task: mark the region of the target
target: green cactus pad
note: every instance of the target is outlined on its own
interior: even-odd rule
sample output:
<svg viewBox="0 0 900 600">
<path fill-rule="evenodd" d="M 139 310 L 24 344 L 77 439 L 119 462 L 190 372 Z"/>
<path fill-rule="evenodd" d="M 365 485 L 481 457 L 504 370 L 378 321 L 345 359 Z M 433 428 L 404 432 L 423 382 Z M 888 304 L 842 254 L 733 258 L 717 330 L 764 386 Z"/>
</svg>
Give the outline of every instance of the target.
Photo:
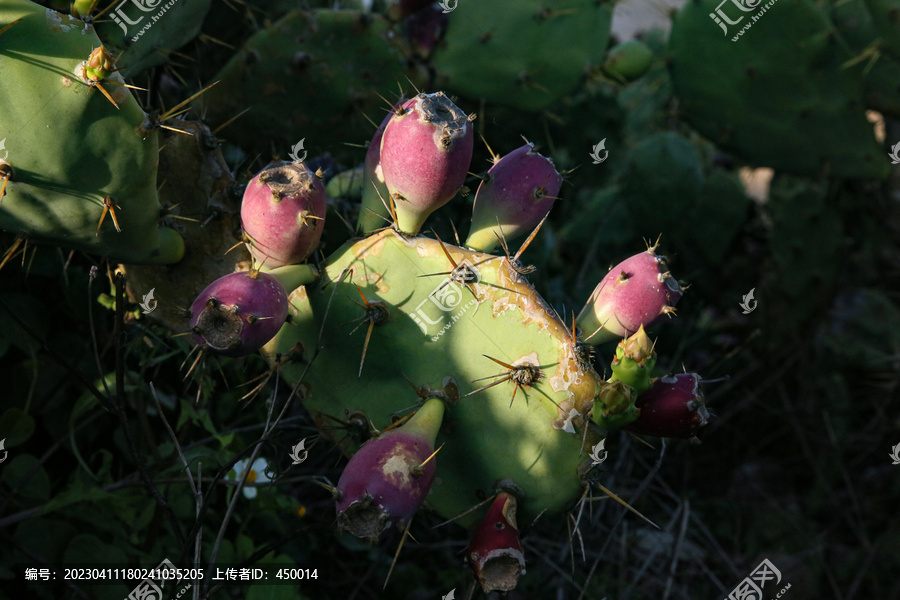
<svg viewBox="0 0 900 600">
<path fill-rule="evenodd" d="M 525 492 L 521 508 L 532 517 L 542 510 L 559 511 L 577 498 L 582 485 L 575 470 L 588 455 L 581 455 L 584 420 L 570 412 L 586 415 L 602 382 L 594 370 L 580 361 L 569 330 L 527 282 L 520 280 L 505 259 L 446 245 L 455 262 L 473 267 L 468 285 L 452 282 L 445 275 L 423 276 L 450 271 L 450 264 L 438 241 L 424 237 L 406 238 L 390 229 L 339 248 L 328 260 L 320 284 L 296 290 L 290 295 L 292 320 L 262 352 L 271 360 L 302 346 L 305 362 L 282 364 L 281 373 L 290 382 L 296 384 L 306 370 L 304 403 L 323 432 L 332 430 L 335 423 L 324 415 L 346 420 L 346 414 L 360 411 L 379 428 L 388 426 L 392 414 L 403 414 L 428 395 L 440 394 L 451 400 L 437 444 L 445 444 L 437 457 L 438 473 L 428 501 L 440 514 L 449 518 L 467 510 L 492 492 L 500 479 L 510 479 Z M 369 304 L 387 312 L 376 319 L 360 376 L 358 375 L 368 324 L 358 286 Z M 466 398 L 467 394 L 498 380 L 510 370 L 486 357 L 514 366 L 530 365 L 538 368 L 517 370 L 523 383 L 514 395 L 514 381 L 504 381 Z M 352 454 L 358 446 L 339 431 L 333 436 L 345 453 Z M 600 439 L 592 428 L 587 435 L 587 448 Z"/>
<path fill-rule="evenodd" d="M 192 40 L 199 33 L 213 0 L 179 0 L 170 6 L 165 2 L 158 0 L 154 3 L 146 2 L 142 4 L 154 6 L 145 12 L 137 8 L 137 3 L 117 4 L 97 25 L 98 32 L 106 44 L 121 50 L 117 62 L 121 74 L 126 77 L 133 77 L 145 69 L 166 63 L 170 53 Z M 122 22 L 123 27 L 116 23 L 113 17 Z M 122 17 L 116 13 L 117 8 L 122 11 Z M 132 25 L 124 19 L 137 22 Z"/>
<path fill-rule="evenodd" d="M 481 98 L 523 110 L 536 111 L 546 108 L 556 100 L 573 91 L 589 67 L 602 61 L 609 38 L 613 4 L 588 0 L 522 0 L 512 3 L 495 0 L 479 0 L 460 3 L 449 15 L 448 29 L 444 41 L 435 52 L 433 63 L 441 79 L 440 84 L 470 98 Z"/>
<path fill-rule="evenodd" d="M 900 59 L 900 3 L 896 0 L 863 0 L 870 14 L 872 24 L 881 36 L 881 42 L 885 50 L 889 52 L 895 59 Z"/>
<path fill-rule="evenodd" d="M 208 107 L 209 123 L 222 123 L 249 108 L 249 112 L 241 117 L 241 127 L 228 129 L 226 133 L 236 142 L 269 151 L 272 142 L 282 147 L 284 156 L 302 138 L 311 153 L 331 152 L 337 158 L 350 154 L 343 141 L 364 141 L 371 136 L 372 130 L 362 113 L 376 114 L 375 107 L 382 102 L 377 96 L 393 97 L 400 85 L 408 85 L 408 76 L 417 81 L 415 73 L 406 69 L 404 60 L 386 19 L 378 15 L 353 11 L 299 10 L 290 13 L 270 27 L 255 34 L 215 77 L 220 83 L 203 96 Z"/>
<path fill-rule="evenodd" d="M 115 73 L 102 84 L 118 105 L 117 109 L 100 92 L 82 81 L 83 63 L 100 43 L 89 24 L 23 0 L 0 0 L 0 24 L 23 19 L 0 37 L 0 61 L 3 65 L 3 80 L 0 92 L 0 140 L 5 140 L 6 159 L 13 172 L 0 208 L 0 228 L 10 231 L 25 231 L 32 241 L 49 242 L 134 263 L 173 263 L 181 258 L 184 243 L 174 230 L 158 227 L 160 208 L 156 187 L 158 149 L 156 132 L 142 134 L 139 129 L 147 117 L 127 89 L 113 84 L 122 79 Z M 109 213 L 96 234 L 104 209 L 103 198 L 109 196 L 121 209 L 115 212 L 122 233 L 118 232 Z"/>
<path fill-rule="evenodd" d="M 843 65 L 855 56 L 835 34 L 828 18 L 809 0 L 776 3 L 734 42 L 740 28 L 750 22 L 750 12 L 724 36 L 723 31 L 710 17 L 719 3 L 715 0 L 696 0 L 687 3 L 675 17 L 670 40 L 670 68 L 679 105 L 688 121 L 701 133 L 726 150 L 752 165 L 767 166 L 797 174 L 885 178 L 889 165 L 864 114 L 863 66 L 847 67 Z M 699 46 L 710 48 L 710 52 L 696 52 Z"/>
</svg>

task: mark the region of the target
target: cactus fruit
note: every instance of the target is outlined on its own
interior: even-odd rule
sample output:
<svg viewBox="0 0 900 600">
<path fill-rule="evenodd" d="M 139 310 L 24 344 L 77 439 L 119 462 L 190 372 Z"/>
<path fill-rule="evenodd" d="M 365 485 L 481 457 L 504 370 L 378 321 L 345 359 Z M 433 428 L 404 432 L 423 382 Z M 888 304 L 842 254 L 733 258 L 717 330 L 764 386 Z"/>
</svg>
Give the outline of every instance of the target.
<svg viewBox="0 0 900 600">
<path fill-rule="evenodd" d="M 684 291 L 668 271 L 660 272 L 660 266 L 665 264 L 665 258 L 655 254 L 656 245 L 629 258 L 612 268 L 596 287 L 576 320 L 581 331 L 580 340 L 593 346 L 613 339 L 634 335 L 642 326 L 651 327 L 663 314 L 673 314 L 675 306 Z"/>
<path fill-rule="evenodd" d="M 637 40 L 629 40 L 615 46 L 609 50 L 606 60 L 602 66 L 602 71 L 617 82 L 624 83 L 633 81 L 644 75 L 650 68 L 653 58 L 653 53 L 645 44 Z"/>
<path fill-rule="evenodd" d="M 254 259 L 268 268 L 303 262 L 318 247 L 325 221 L 326 199 L 321 172 L 314 173 L 302 162 L 278 162 L 270 164 L 251 180 L 244 193 L 241 208 L 241 220 L 243 229 L 249 238 L 248 244 Z"/>
<path fill-rule="evenodd" d="M 655 380 L 651 388 L 638 396 L 635 403 L 640 412 L 638 419 L 623 428 L 636 433 L 663 437 L 695 439 L 702 427 L 706 425 L 710 415 L 706 407 L 700 387 L 701 377 L 695 373 L 681 373 L 662 377 Z"/>
<path fill-rule="evenodd" d="M 497 247 L 501 234 L 508 240 L 528 233 L 540 223 L 550 210 L 558 196 L 562 181 L 562 177 L 555 168 L 552 160 L 537 153 L 530 142 L 498 159 L 488 171 L 486 180 L 482 181 L 476 193 L 471 228 L 465 246 L 484 252 L 490 252 Z"/>
<path fill-rule="evenodd" d="M 838 36 L 828 16 L 810 0 L 780 3 L 761 17 L 739 12 L 733 2 L 724 7 L 739 23 L 729 28 L 710 19 L 723 4 L 717 0 L 698 0 L 686 3 L 675 16 L 669 44 L 670 56 L 669 66 L 680 110 L 692 126 L 720 147 L 753 166 L 766 166 L 798 175 L 884 178 L 890 167 L 865 116 L 863 71 L 865 67 Z M 698 46 L 721 49 L 703 54 L 696 52 Z"/>
<path fill-rule="evenodd" d="M 142 128 L 148 118 L 131 94 L 112 67 L 91 25 L 24 0 L 9 0 L 0 4 L 0 23 L 17 22 L 0 36 L 3 67 L 3 84 L 0 88 L 0 137 L 6 141 L 3 155 L 11 174 L 0 178 L 6 185 L 0 217 L 0 228 L 9 231 L 25 231 L 32 242 L 52 243 L 133 263 L 174 263 L 182 257 L 185 242 L 174 230 L 161 226 L 161 208 L 156 189 L 158 151 L 157 132 Z M 101 95 L 95 78 L 104 78 L 103 87 L 119 109 Z M 110 223 L 101 223 L 101 217 L 110 222 L 115 217 L 121 233 Z"/>
<path fill-rule="evenodd" d="M 337 486 L 337 520 L 339 527 L 361 538 L 375 541 L 390 527 L 407 525 L 430 490 L 435 474 L 434 443 L 444 415 L 444 400 L 432 397 L 423 404 L 407 423 L 366 442 L 353 456 L 345 467 Z"/>
<path fill-rule="evenodd" d="M 214 281 L 202 291 L 190 307 L 190 326 L 195 342 L 225 356 L 235 357 L 244 356 L 254 353 L 273 337 L 285 322 L 288 312 L 287 296 L 280 282 L 272 275 L 253 271 L 228 274 Z"/>
<path fill-rule="evenodd" d="M 474 130 L 469 122 L 475 118 L 468 116 L 441 92 L 430 94 L 421 93 L 403 104 L 386 125 L 381 142 L 380 159 L 384 180 L 396 210 L 397 226 L 406 233 L 415 235 L 430 214 L 448 202 L 463 184 L 470 165 L 474 146 Z"/>
<path fill-rule="evenodd" d="M 525 573 L 525 560 L 516 520 L 517 499 L 511 492 L 500 491 L 492 503 L 487 514 L 474 531 L 466 552 L 466 560 L 486 595 L 492 591 L 509 591 L 515 588 L 520 575 Z"/>
</svg>

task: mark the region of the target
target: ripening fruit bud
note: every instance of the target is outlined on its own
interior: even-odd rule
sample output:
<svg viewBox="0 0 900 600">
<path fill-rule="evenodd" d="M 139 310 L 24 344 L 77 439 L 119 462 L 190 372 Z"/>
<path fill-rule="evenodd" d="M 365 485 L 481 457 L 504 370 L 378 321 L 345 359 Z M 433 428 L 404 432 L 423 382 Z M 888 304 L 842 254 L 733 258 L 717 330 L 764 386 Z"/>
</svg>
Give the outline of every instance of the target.
<svg viewBox="0 0 900 600">
<path fill-rule="evenodd" d="M 515 588 L 520 575 L 525 573 L 525 563 L 522 545 L 516 521 L 517 498 L 508 492 L 502 491 L 497 495 L 486 516 L 477 527 L 473 534 L 466 552 L 466 558 L 485 594 L 495 591 L 508 591 Z"/>
<path fill-rule="evenodd" d="M 632 432 L 662 437 L 683 438 L 694 438 L 704 425 L 708 422 L 709 416 L 700 387 L 701 377 L 695 373 L 681 373 L 673 375 L 667 375 L 654 381 L 652 388 L 637 397 L 636 406 L 641 410 L 638 419 L 624 428 Z"/>
</svg>

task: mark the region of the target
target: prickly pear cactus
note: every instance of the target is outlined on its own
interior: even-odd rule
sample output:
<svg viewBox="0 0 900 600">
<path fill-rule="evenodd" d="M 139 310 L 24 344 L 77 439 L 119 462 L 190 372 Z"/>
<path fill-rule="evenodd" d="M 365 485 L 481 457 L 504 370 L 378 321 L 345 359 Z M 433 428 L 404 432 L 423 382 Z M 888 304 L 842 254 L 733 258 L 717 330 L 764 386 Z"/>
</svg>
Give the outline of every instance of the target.
<svg viewBox="0 0 900 600">
<path fill-rule="evenodd" d="M 687 3 L 675 16 L 669 46 L 671 54 L 670 69 L 680 108 L 691 125 L 722 148 L 755 166 L 768 166 L 801 175 L 826 174 L 839 177 L 886 177 L 889 166 L 865 117 L 864 85 L 861 74 L 864 65 L 850 63 L 855 57 L 846 44 L 834 35 L 834 28 L 827 16 L 808 0 L 778 3 L 763 13 L 741 13 L 729 3 L 736 26 L 717 25 L 710 17 L 720 4 L 714 0 L 698 0 Z M 718 49 L 708 53 L 697 53 L 698 46 Z"/>
<path fill-rule="evenodd" d="M 156 187 L 158 148 L 157 133 L 109 61 L 91 25 L 24 0 L 0 1 L 0 24 L 15 23 L 0 36 L 0 61 L 3 65 L 0 92 L 0 138 L 5 141 L 4 161 L 9 171 L 0 210 L 0 229 L 24 232 L 30 240 L 55 243 L 133 263 L 170 263 L 181 259 L 184 242 L 174 230 L 160 226 L 161 212 Z"/>
<path fill-rule="evenodd" d="M 462 2 L 450 13 L 445 41 L 437 47 L 433 60 L 442 84 L 469 97 L 480 98 L 525 110 L 542 110 L 575 88 L 590 65 L 601 63 L 608 42 L 612 15 L 612 4 L 590 0 L 523 0 L 511 4 L 502 2 Z"/>
<path fill-rule="evenodd" d="M 436 444 L 445 444 L 436 457 L 440 468 L 427 501 L 441 514 L 451 518 L 479 502 L 479 494 L 490 494 L 500 479 L 510 479 L 525 491 L 520 510 L 531 518 L 543 509 L 559 511 L 583 489 L 576 470 L 587 457 L 580 450 L 599 441 L 592 428 L 584 441 L 583 419 L 576 417 L 578 432 L 566 424 L 572 410 L 585 415 L 602 384 L 599 375 L 583 361 L 570 330 L 505 258 L 471 251 L 424 237 L 410 237 L 389 229 L 349 243 L 329 257 L 320 283 L 295 290 L 289 297 L 292 320 L 262 352 L 273 362 L 300 346 L 304 360 L 280 365 L 283 377 L 296 383 L 304 374 L 304 404 L 324 432 L 338 419 L 346 421 L 348 414 L 360 413 L 380 427 L 418 402 L 418 396 L 439 395 L 450 403 Z M 334 436 L 344 452 L 353 453 L 358 444 L 351 436 Z"/>
</svg>

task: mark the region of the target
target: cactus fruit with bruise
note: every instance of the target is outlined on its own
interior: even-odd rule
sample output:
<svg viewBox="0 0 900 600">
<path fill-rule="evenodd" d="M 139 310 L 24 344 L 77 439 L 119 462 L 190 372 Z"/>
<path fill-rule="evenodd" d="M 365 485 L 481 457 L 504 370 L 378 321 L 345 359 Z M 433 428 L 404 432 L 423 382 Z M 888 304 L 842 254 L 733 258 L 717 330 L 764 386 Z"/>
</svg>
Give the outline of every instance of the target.
<svg viewBox="0 0 900 600">
<path fill-rule="evenodd" d="M 432 397 L 422 405 L 407 423 L 366 442 L 353 456 L 345 467 L 337 486 L 337 518 L 338 526 L 361 538 L 375 541 L 391 526 L 406 527 L 427 495 L 435 475 L 437 457 L 433 456 L 435 440 L 444 414 L 444 400 Z"/>
<path fill-rule="evenodd" d="M 0 23 L 18 22 L 0 35 L 3 69 L 3 84 L 0 88 L 0 134 L 4 139 L 10 177 L 0 177 L 6 185 L 0 217 L 0 228 L 10 231 L 25 231 L 32 242 L 52 243 L 133 263 L 172 263 L 181 259 L 184 242 L 174 230 L 161 226 L 161 208 L 157 194 L 157 132 L 141 129 L 148 118 L 122 83 L 121 77 L 112 68 L 91 25 L 26 1 L 7 1 L 0 6 Z M 103 79 L 103 88 L 115 102 L 118 109 L 96 88 L 97 79 Z M 115 216 L 121 233 L 116 230 L 111 216 Z"/>
</svg>

